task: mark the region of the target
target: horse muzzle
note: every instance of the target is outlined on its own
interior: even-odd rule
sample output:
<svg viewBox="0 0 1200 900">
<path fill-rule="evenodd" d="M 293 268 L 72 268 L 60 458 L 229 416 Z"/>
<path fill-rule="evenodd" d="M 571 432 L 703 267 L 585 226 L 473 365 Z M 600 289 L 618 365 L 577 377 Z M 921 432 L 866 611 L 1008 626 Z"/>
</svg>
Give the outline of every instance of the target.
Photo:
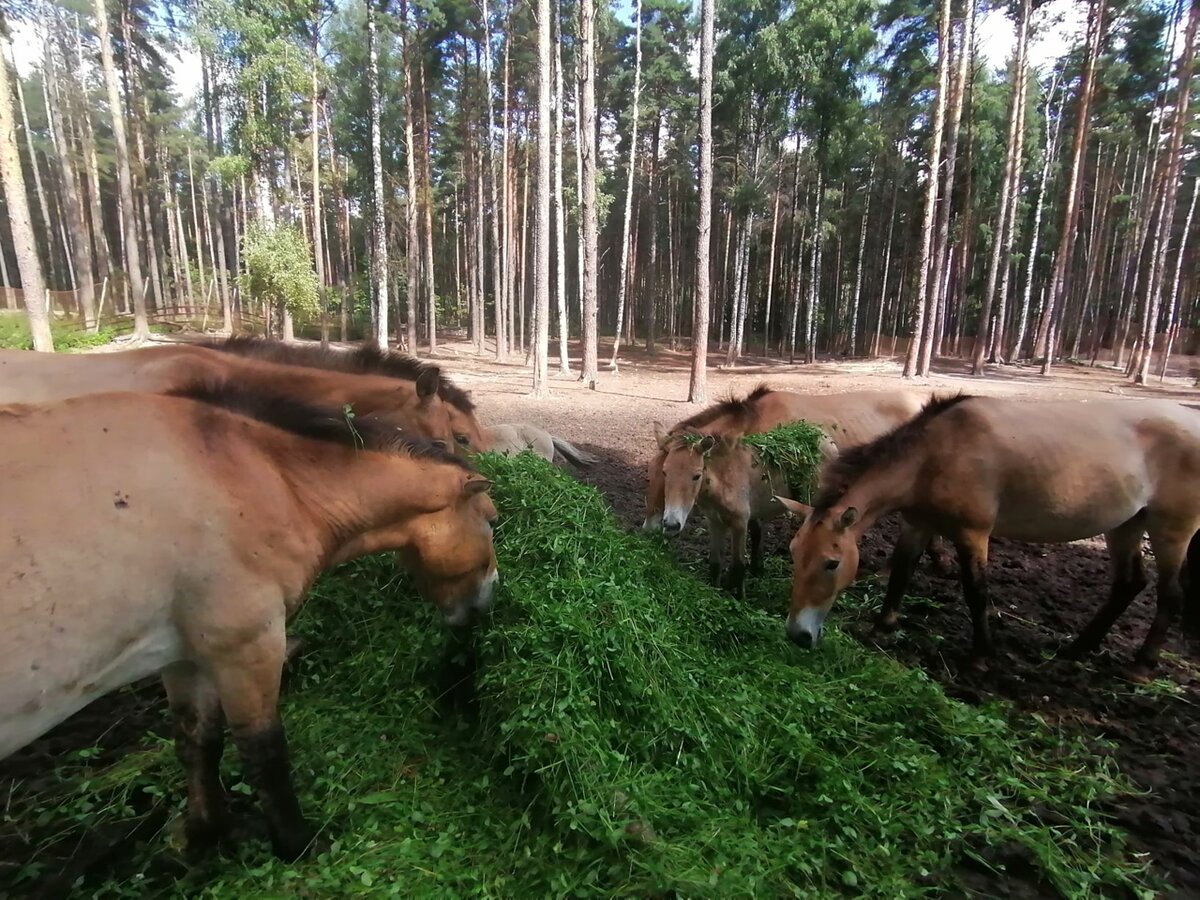
<svg viewBox="0 0 1200 900">
<path fill-rule="evenodd" d="M 676 537 L 681 534 L 688 518 L 688 514 L 677 509 L 669 509 L 664 512 L 662 519 L 662 530 L 665 535 L 669 537 Z"/>
<path fill-rule="evenodd" d="M 804 649 L 814 648 L 819 642 L 823 633 L 823 625 L 827 610 L 815 608 L 808 608 L 796 613 L 790 614 L 785 625 L 788 636 L 795 644 Z"/>
<path fill-rule="evenodd" d="M 490 609 L 494 599 L 495 588 L 499 581 L 498 569 L 493 568 L 492 572 L 481 582 L 474 594 L 462 600 L 446 613 L 446 623 L 452 627 L 457 628 L 468 626 L 474 623 L 479 616 L 485 613 Z"/>
</svg>

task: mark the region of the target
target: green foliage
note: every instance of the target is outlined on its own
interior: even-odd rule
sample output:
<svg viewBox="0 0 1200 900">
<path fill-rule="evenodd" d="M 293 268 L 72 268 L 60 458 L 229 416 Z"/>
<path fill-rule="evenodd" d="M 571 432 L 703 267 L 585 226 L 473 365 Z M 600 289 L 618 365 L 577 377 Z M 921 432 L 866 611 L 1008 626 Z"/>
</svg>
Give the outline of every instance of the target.
<svg viewBox="0 0 1200 900">
<path fill-rule="evenodd" d="M 237 183 L 240 177 L 248 175 L 251 169 L 250 162 L 244 155 L 226 155 L 217 157 L 209 161 L 208 168 L 209 173 L 221 183 L 227 185 L 232 185 Z"/>
<path fill-rule="evenodd" d="M 319 309 L 318 285 L 309 245 L 298 229 L 290 226 L 279 226 L 269 229 L 254 224 L 249 227 L 243 240 L 242 253 L 245 270 L 239 277 L 240 288 L 255 298 L 277 306 L 284 306 L 297 316 L 315 314 Z"/>
<path fill-rule="evenodd" d="M 742 442 L 751 447 L 765 468 L 779 471 L 785 474 L 792 497 L 806 503 L 810 501 L 822 461 L 821 444 L 826 439 L 825 432 L 814 424 L 802 420 L 783 425 L 764 433 L 750 434 L 743 437 Z"/>
<path fill-rule="evenodd" d="M 996 846 L 1020 854 L 1065 895 L 1135 887 L 1142 873 L 1099 808 L 1121 788 L 1110 759 L 1089 755 L 1078 741 L 1028 718 L 1011 723 L 999 707 L 969 707 L 948 699 L 931 680 L 834 632 L 819 651 L 804 653 L 784 640 L 779 618 L 715 590 L 682 571 L 658 544 L 621 528 L 598 493 L 529 454 L 479 459 L 502 514 L 496 534 L 503 583 L 492 625 L 476 644 L 478 717 L 437 717 L 443 675 L 434 662 L 444 645 L 437 612 L 415 597 L 388 557 L 347 564 L 321 580 L 294 626 L 310 643 L 284 710 L 301 797 L 332 846 L 315 858 L 292 865 L 271 859 L 262 843 L 244 844 L 237 856 L 188 867 L 166 828 L 139 845 L 95 895 L 322 896 L 388 892 L 405 896 L 914 896 L 952 887 L 957 864 Z M 182 795 L 182 778 L 167 746 L 156 742 L 144 752 L 94 771 L 76 759 L 63 766 L 58 792 L 8 801 L 10 814 L 32 820 L 40 809 L 57 837 L 139 819 L 127 797 L 160 811 Z M 787 566 L 777 560 L 752 590 L 755 603 L 777 609 L 787 590 Z M 459 672 L 473 653 L 456 647 Z M 225 783 L 249 791 L 232 770 Z"/>
<path fill-rule="evenodd" d="M 107 327 L 99 329 L 96 333 L 88 332 L 76 326 L 55 322 L 51 322 L 51 329 L 55 350 L 61 352 L 100 346 L 111 343 L 117 333 L 115 329 Z M 27 319 L 23 314 L 0 313 L 0 348 L 33 350 L 33 343 Z"/>
</svg>

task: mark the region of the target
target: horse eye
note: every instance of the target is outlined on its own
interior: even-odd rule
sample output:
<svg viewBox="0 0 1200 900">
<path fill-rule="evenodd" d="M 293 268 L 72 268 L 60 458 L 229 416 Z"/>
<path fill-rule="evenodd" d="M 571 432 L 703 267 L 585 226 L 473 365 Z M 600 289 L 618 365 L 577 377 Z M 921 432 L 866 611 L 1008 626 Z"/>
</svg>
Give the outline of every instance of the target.
<svg viewBox="0 0 1200 900">
<path fill-rule="evenodd" d="M 458 445 L 465 447 L 469 445 L 470 441 L 468 436 L 463 434 L 455 434 L 455 440 Z"/>
<path fill-rule="evenodd" d="M 694 474 L 692 480 L 695 481 L 699 481 L 702 477 L 700 473 L 696 473 L 698 474 Z"/>
<path fill-rule="evenodd" d="M 448 446 L 444 440 L 434 440 L 432 442 L 435 447 L 445 450 Z"/>
<path fill-rule="evenodd" d="M 840 560 L 835 558 L 830 558 L 825 560 L 824 565 L 824 569 L 827 571 L 833 571 L 837 570 L 840 564 Z"/>
</svg>

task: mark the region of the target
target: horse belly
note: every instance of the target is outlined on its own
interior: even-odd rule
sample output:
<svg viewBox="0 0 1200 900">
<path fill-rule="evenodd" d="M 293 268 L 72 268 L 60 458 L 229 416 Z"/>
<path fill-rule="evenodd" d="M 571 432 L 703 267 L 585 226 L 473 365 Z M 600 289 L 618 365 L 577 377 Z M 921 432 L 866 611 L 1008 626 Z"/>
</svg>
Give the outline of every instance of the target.
<svg viewBox="0 0 1200 900">
<path fill-rule="evenodd" d="M 33 741 L 95 700 L 112 691 L 156 673 L 184 657 L 183 645 L 176 627 L 165 618 L 120 648 L 110 648 L 110 655 L 91 654 L 93 659 L 65 674 L 55 662 L 64 660 L 54 648 L 41 648 L 23 665 L 25 677 L 9 679 L 0 694 L 0 760 Z M 17 661 L 10 658 L 5 668 L 10 670 Z"/>
<path fill-rule="evenodd" d="M 1110 472 L 1086 485 L 1082 479 L 1073 479 L 1055 490 L 1043 484 L 1026 490 L 1006 491 L 1001 498 L 992 532 L 995 536 L 1021 541 L 1043 543 L 1062 543 L 1094 537 L 1105 533 L 1128 521 L 1144 508 L 1148 500 L 1144 480 L 1132 476 L 1121 478 Z"/>
</svg>

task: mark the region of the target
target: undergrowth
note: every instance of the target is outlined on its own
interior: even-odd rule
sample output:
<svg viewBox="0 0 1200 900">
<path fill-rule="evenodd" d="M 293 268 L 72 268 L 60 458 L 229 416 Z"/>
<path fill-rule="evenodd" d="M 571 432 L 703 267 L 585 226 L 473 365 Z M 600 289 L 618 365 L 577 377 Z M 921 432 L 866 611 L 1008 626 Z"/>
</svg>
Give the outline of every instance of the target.
<svg viewBox="0 0 1200 900">
<path fill-rule="evenodd" d="M 111 343 L 117 332 L 111 328 L 102 328 L 93 333 L 75 327 L 71 327 L 55 322 L 51 322 L 51 331 L 56 351 L 65 351 L 100 346 Z M 22 314 L 0 314 L 0 349 L 16 349 L 33 350 L 33 342 L 26 317 Z"/>
<path fill-rule="evenodd" d="M 446 713 L 440 699 L 446 638 L 434 609 L 420 602 L 386 556 L 347 564 L 321 580 L 293 626 L 309 643 L 283 708 L 302 803 L 332 846 L 301 864 L 279 863 L 260 840 L 246 842 L 230 857 L 187 866 L 170 829 L 160 828 L 111 864 L 104 881 L 79 886 L 90 896 L 332 896 L 361 892 L 413 896 L 912 896 L 957 889 L 956 874 L 968 860 L 1020 859 L 1064 895 L 1081 896 L 1142 885 L 1143 873 L 1100 808 L 1125 787 L 1112 762 L 1039 720 L 1011 720 L 1001 707 L 969 707 L 951 700 L 928 678 L 833 631 L 818 651 L 803 652 L 785 640 L 778 612 L 786 595 L 786 571 L 778 565 L 750 587 L 753 602 L 738 602 L 680 570 L 662 545 L 621 528 L 598 493 L 530 455 L 480 459 L 501 513 L 496 535 L 502 582 L 491 627 L 456 658 L 460 671 L 478 665 L 476 713 Z M 78 763 L 64 769 L 57 790 L 10 804 L 8 816 L 47 816 L 58 839 L 135 818 L 182 808 L 183 779 L 169 748 L 159 741 L 122 763 L 94 770 Z M 230 751 L 227 782 L 246 793 Z"/>
</svg>

